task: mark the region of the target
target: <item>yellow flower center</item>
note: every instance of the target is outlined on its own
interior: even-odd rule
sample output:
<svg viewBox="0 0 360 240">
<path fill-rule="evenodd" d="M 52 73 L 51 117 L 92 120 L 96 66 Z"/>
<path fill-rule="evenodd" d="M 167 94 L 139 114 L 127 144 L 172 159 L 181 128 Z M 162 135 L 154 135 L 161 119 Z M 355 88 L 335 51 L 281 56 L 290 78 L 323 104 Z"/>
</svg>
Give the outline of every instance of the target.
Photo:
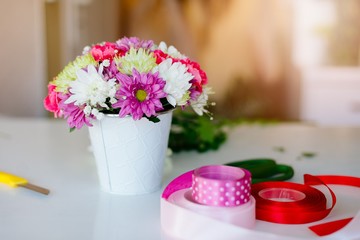
<svg viewBox="0 0 360 240">
<path fill-rule="evenodd" d="M 139 89 L 138 91 L 137 89 L 136 95 L 135 93 L 137 99 L 141 102 L 142 102 L 146 99 L 147 95 L 146 91 L 145 91 L 141 89 Z"/>
</svg>

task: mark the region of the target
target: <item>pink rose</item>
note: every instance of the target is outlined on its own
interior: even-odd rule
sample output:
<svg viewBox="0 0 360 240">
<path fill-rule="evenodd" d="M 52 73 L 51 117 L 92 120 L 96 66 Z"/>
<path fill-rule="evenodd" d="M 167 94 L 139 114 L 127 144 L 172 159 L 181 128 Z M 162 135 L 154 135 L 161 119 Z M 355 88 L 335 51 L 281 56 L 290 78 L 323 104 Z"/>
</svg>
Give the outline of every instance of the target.
<svg viewBox="0 0 360 240">
<path fill-rule="evenodd" d="M 159 64 L 165 60 L 170 57 L 169 55 L 160 50 L 155 50 L 154 53 L 154 55 L 156 59 L 156 64 Z"/>
<path fill-rule="evenodd" d="M 197 96 L 201 94 L 202 93 L 203 85 L 206 85 L 208 81 L 206 73 L 201 69 L 199 64 L 196 62 L 189 60 L 191 59 L 185 58 L 187 59 L 181 59 L 180 61 L 181 63 L 186 65 L 188 69 L 188 72 L 192 74 L 195 77 L 190 81 L 192 85 L 192 86 L 190 90 L 192 96 Z"/>
<path fill-rule="evenodd" d="M 92 55 L 96 61 L 111 60 L 116 56 L 118 52 L 116 44 L 108 42 L 107 42 L 103 45 L 96 45 L 92 47 L 91 52 Z"/>
<path fill-rule="evenodd" d="M 45 109 L 51 112 L 53 112 L 55 117 L 61 117 L 62 115 L 62 113 L 59 107 L 59 103 L 60 99 L 58 96 L 58 94 L 55 90 L 56 86 L 50 83 L 49 85 L 48 83 L 48 95 L 44 100 L 43 102 Z"/>
</svg>

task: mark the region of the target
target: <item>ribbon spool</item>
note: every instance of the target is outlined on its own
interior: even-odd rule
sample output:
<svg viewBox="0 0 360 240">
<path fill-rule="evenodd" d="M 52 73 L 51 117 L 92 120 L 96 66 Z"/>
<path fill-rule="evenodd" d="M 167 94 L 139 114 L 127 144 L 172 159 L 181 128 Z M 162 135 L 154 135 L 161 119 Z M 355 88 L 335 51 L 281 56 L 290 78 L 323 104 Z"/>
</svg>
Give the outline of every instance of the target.
<svg viewBox="0 0 360 240">
<path fill-rule="evenodd" d="M 330 213 L 336 202 L 336 197 L 332 190 L 323 182 L 319 178 L 306 174 L 304 178 L 305 185 L 287 182 L 266 182 L 254 184 L 252 186 L 252 193 L 255 198 L 257 203 L 256 210 L 256 217 L 257 219 L 275 223 L 290 224 L 302 224 L 312 222 L 323 219 Z M 332 203 L 330 208 L 327 208 L 325 195 L 317 189 L 310 186 L 311 185 L 318 185 L 320 184 L 325 186 L 329 191 L 332 197 Z"/>
<path fill-rule="evenodd" d="M 206 205 L 213 206 L 224 206 L 228 207 L 237 206 L 246 203 L 250 200 L 251 186 L 250 188 L 251 180 L 251 173 L 244 169 L 219 165 L 211 165 L 198 168 L 193 171 L 192 180 L 192 196 L 195 202 Z"/>
<path fill-rule="evenodd" d="M 255 224 L 255 200 L 251 195 L 251 173 L 245 169 L 221 165 L 209 165 L 185 173 L 174 179 L 165 189 L 161 197 L 168 202 L 174 204 L 174 206 L 167 204 L 167 207 L 162 209 L 162 222 L 170 216 L 173 218 L 178 218 L 178 222 L 184 221 L 184 225 L 189 220 L 182 217 L 185 213 L 180 213 L 179 207 L 189 210 L 193 212 L 235 225 L 247 228 L 252 228 Z"/>
<path fill-rule="evenodd" d="M 263 182 L 272 181 L 284 181 L 292 178 L 294 174 L 293 168 L 287 165 L 281 164 L 277 164 L 275 160 L 266 158 L 260 158 L 256 159 L 251 159 L 233 162 L 224 165 L 237 167 L 241 168 L 246 169 L 251 172 L 252 178 L 252 184 Z"/>
<path fill-rule="evenodd" d="M 171 194 L 167 201 L 183 208 L 202 215 L 207 216 L 220 221 L 229 223 L 238 226 L 246 228 L 253 228 L 255 224 L 255 200 L 251 195 L 248 202 L 238 206 L 228 207 L 218 207 L 200 204 L 194 201 L 192 197 L 192 191 L 188 189 L 182 189 Z M 176 218 L 176 214 L 169 214 Z M 182 219 L 185 221 L 190 221 L 187 219 Z"/>
</svg>

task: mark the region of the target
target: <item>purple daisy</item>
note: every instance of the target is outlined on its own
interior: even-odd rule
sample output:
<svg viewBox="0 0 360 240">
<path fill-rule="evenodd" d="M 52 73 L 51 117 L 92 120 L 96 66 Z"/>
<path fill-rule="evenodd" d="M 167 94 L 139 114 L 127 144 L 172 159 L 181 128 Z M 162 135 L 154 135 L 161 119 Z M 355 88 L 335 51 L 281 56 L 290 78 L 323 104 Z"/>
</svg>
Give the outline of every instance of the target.
<svg viewBox="0 0 360 240">
<path fill-rule="evenodd" d="M 64 118 L 67 119 L 67 122 L 70 127 L 71 128 L 75 128 L 80 129 L 84 124 L 88 126 L 92 126 L 92 125 L 89 118 L 95 118 L 90 116 L 86 116 L 82 108 L 78 106 L 74 105 L 74 103 L 70 103 L 66 104 L 64 102 L 68 99 L 69 95 L 70 94 L 62 94 L 58 97 L 60 97 L 59 107 L 63 110 Z"/>
<path fill-rule="evenodd" d="M 119 114 L 120 117 L 123 117 L 127 115 L 131 115 L 134 120 L 139 120 L 145 115 L 148 117 L 155 116 L 157 111 L 164 110 L 160 100 L 168 95 L 163 91 L 165 85 L 165 81 L 157 75 L 158 73 L 140 73 L 135 69 L 133 69 L 133 76 L 128 76 L 122 73 L 119 79 L 121 85 L 120 89 L 116 92 L 116 98 L 120 100 L 112 106 L 115 108 L 121 108 Z"/>
<path fill-rule="evenodd" d="M 142 48 L 147 49 L 151 49 L 151 48 L 154 44 L 152 40 L 140 40 L 140 39 L 136 37 L 132 37 L 128 38 L 126 37 L 124 37 L 116 41 L 117 46 L 121 52 L 127 52 L 131 47 L 137 49 Z"/>
<path fill-rule="evenodd" d="M 109 66 L 104 68 L 103 72 L 104 78 L 107 82 L 110 79 L 115 79 L 113 78 L 117 79 L 118 77 L 117 75 L 119 74 L 119 70 L 118 69 L 115 61 L 111 61 Z"/>
</svg>

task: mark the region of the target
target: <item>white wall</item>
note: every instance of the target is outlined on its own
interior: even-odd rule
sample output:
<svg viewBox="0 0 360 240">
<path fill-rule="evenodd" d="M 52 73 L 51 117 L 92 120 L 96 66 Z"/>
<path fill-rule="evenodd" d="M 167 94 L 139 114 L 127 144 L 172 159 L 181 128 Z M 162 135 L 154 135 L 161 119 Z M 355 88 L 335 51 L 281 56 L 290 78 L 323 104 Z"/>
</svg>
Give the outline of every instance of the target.
<svg viewBox="0 0 360 240">
<path fill-rule="evenodd" d="M 327 66 L 328 51 L 327 46 L 327 39 L 322 30 L 330 29 L 336 22 L 336 4 L 331 0 L 316 1 L 318 0 L 293 0 L 294 8 L 294 21 L 293 62 L 299 73 L 299 90 L 300 94 L 299 103 L 299 116 L 300 120 L 311 122 L 321 125 L 328 126 L 339 126 L 343 125 L 360 126 L 360 68 L 355 66 L 351 67 L 347 67 Z"/>
<path fill-rule="evenodd" d="M 301 119 L 307 121 L 313 122 L 321 125 L 332 126 L 339 126 L 343 125 L 356 126 L 360 126 L 360 67 L 324 67 L 320 68 L 305 69 L 302 74 L 301 103 Z"/>
<path fill-rule="evenodd" d="M 93 44 L 105 41 L 114 41 L 120 38 L 119 34 L 120 30 L 119 21 L 119 6 L 120 4 L 118 0 L 57 0 L 60 4 L 60 17 L 61 47 L 62 53 L 60 62 L 65 66 L 68 62 L 73 60 L 77 56 L 82 53 L 83 47 Z"/>
<path fill-rule="evenodd" d="M 44 16 L 44 0 L 0 0 L 0 29 L 1 33 L 0 44 L 0 114 L 3 115 L 37 117 L 44 116 L 45 112 L 43 109 L 42 101 L 46 91 L 46 82 L 45 78 L 46 65 L 45 61 Z"/>
<path fill-rule="evenodd" d="M 326 29 L 330 29 L 336 21 L 336 8 L 333 0 L 324 0 L 320 1 L 316 0 L 293 0 L 294 17 L 293 26 L 293 64 L 302 68 L 322 65 L 326 63 L 327 53 L 327 36 L 323 33 Z"/>
</svg>

